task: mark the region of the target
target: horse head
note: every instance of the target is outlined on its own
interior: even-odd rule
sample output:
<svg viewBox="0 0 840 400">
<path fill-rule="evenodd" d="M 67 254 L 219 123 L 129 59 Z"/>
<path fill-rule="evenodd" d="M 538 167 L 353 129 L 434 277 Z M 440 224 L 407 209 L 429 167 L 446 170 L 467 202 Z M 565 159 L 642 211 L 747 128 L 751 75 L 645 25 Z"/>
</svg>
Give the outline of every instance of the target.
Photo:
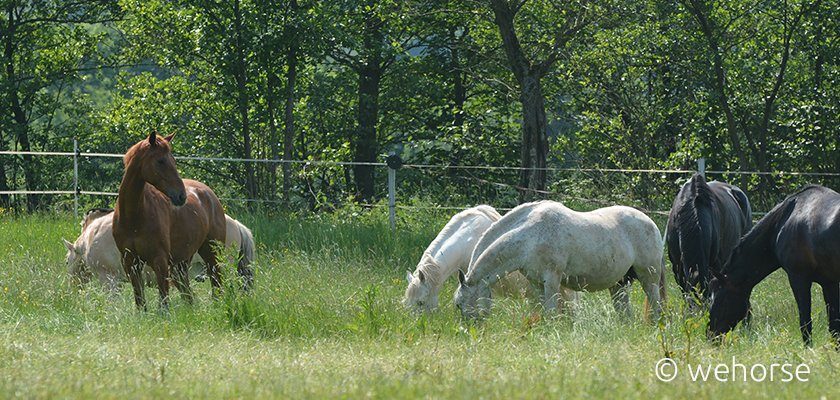
<svg viewBox="0 0 840 400">
<path fill-rule="evenodd" d="M 137 167 L 142 180 L 150 184 L 168 197 L 174 205 L 180 206 L 186 203 L 186 192 L 184 184 L 177 170 L 175 160 L 172 154 L 170 144 L 175 134 L 160 138 L 154 130 L 146 140 L 140 142 L 130 149 L 125 158 L 126 170 Z"/>
<path fill-rule="evenodd" d="M 455 293 L 454 299 L 454 303 L 456 307 L 460 312 L 463 318 L 470 320 L 474 320 L 481 319 L 489 313 L 492 305 L 490 285 L 486 282 L 480 282 L 477 284 L 468 284 L 463 271 L 459 270 L 459 285 Z"/>
<path fill-rule="evenodd" d="M 431 292 L 431 285 L 424 272 L 418 268 L 416 278 L 410 271 L 406 271 L 406 277 L 408 285 L 406 289 L 403 301 L 403 305 L 408 309 L 415 312 L 427 312 L 437 307 L 438 303 L 437 296 Z"/>
<path fill-rule="evenodd" d="M 81 262 L 81 251 L 75 245 L 75 244 L 65 239 L 61 239 L 67 251 L 65 260 L 68 267 L 73 266 Z"/>
<path fill-rule="evenodd" d="M 715 339 L 732 330 L 740 322 L 748 318 L 750 311 L 750 290 L 737 284 L 727 275 L 716 271 L 712 271 L 714 276 L 710 283 L 709 287 L 711 292 L 711 305 L 709 313 L 709 323 L 707 333 L 708 339 Z"/>
</svg>

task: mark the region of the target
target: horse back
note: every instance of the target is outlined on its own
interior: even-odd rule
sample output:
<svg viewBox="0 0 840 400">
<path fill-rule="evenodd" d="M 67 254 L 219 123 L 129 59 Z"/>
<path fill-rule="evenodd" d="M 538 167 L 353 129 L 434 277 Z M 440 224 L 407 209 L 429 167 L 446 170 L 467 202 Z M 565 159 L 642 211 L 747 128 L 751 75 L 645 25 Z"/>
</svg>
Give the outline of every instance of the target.
<svg viewBox="0 0 840 400">
<path fill-rule="evenodd" d="M 793 200 L 795 204 L 786 206 L 791 209 L 789 217 L 781 221 L 776 240 L 776 252 L 779 260 L 786 270 L 795 270 L 799 273 L 810 273 L 836 282 L 840 280 L 840 210 L 840 194 L 824 187 L 810 187 L 785 200 L 780 207 Z M 784 211 L 774 209 L 771 213 Z"/>
</svg>

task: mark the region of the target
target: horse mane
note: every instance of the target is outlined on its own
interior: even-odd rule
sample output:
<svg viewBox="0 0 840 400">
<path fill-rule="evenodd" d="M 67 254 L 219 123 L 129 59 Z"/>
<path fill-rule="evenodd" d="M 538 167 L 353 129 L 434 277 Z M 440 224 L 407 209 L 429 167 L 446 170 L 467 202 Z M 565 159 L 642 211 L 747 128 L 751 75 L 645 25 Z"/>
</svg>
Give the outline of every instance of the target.
<svg viewBox="0 0 840 400">
<path fill-rule="evenodd" d="M 712 197 L 712 191 L 701 174 L 695 174 L 686 186 L 687 192 L 684 201 L 679 206 L 676 218 L 676 226 L 678 230 L 681 256 L 684 274 L 696 267 L 701 277 L 701 288 L 705 290 L 705 280 L 711 276 L 708 270 L 708 255 L 704 255 L 703 228 L 701 225 L 700 216 L 702 212 L 709 212 L 713 206 Z M 684 276 L 685 281 L 689 284 L 689 276 Z"/>
<path fill-rule="evenodd" d="M 488 217 L 493 222 L 497 221 L 501 218 L 501 214 L 491 206 L 482 204 L 473 208 L 473 209 L 482 213 Z"/>
<path fill-rule="evenodd" d="M 92 208 L 86 211 L 83 218 L 92 220 L 100 218 L 104 216 L 113 212 L 114 210 L 113 208 L 98 207 Z"/>
<path fill-rule="evenodd" d="M 430 281 L 432 287 L 439 287 L 442 282 L 441 275 L 442 268 L 432 256 L 425 251 L 420 262 L 416 269 L 417 272 L 423 272 L 426 279 Z"/>
<path fill-rule="evenodd" d="M 110 214 L 114 211 L 112 208 L 91 208 L 85 213 L 81 223 L 82 229 L 83 231 L 93 221 L 100 218 Z"/>
</svg>

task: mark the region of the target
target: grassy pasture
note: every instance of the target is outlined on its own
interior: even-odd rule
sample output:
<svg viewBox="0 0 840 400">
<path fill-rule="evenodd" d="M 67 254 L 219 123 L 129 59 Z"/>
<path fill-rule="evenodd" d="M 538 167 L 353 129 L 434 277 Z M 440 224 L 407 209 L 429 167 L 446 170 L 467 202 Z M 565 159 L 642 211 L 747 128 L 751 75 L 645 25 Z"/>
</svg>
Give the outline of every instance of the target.
<svg viewBox="0 0 840 400">
<path fill-rule="evenodd" d="M 641 319 L 642 292 L 636 284 L 632 293 L 636 317 L 627 321 L 615 315 L 606 292 L 585 295 L 573 314 L 543 319 L 538 307 L 525 300 L 497 299 L 490 319 L 479 325 L 464 325 L 457 319 L 451 303 L 454 282 L 447 283 L 438 313 L 419 318 L 404 313 L 399 302 L 405 286 L 404 275 L 447 219 L 443 214 L 405 214 L 396 237 L 389 232 L 385 214 L 344 211 L 330 216 L 235 215 L 252 228 L 258 243 L 255 293 L 249 297 L 230 290 L 214 302 L 207 283 L 195 283 L 198 304 L 190 308 L 176 297 L 169 315 L 135 312 L 128 285 L 113 299 L 95 284 L 80 290 L 71 286 L 65 275 L 63 238 L 74 239 L 79 225 L 67 214 L 0 217 L 0 398 L 161 398 L 225 398 L 352 397 L 399 398 L 757 398 L 835 398 L 840 374 L 840 354 L 829 345 L 825 312 L 818 288 L 814 288 L 815 348 L 806 350 L 800 340 L 794 302 L 783 273 L 776 272 L 753 293 L 754 319 L 750 329 L 737 329 L 721 347 L 705 342 L 705 315 L 684 315 L 673 280 L 669 277 L 669 312 L 659 325 Z M 740 364 L 805 363 L 810 367 L 809 382 L 691 382 L 685 363 L 731 363 L 733 356 Z M 673 382 L 659 382 L 654 373 L 654 364 L 668 353 L 678 362 L 679 375 Z M 151 309 L 156 309 L 156 290 L 146 290 Z"/>
</svg>

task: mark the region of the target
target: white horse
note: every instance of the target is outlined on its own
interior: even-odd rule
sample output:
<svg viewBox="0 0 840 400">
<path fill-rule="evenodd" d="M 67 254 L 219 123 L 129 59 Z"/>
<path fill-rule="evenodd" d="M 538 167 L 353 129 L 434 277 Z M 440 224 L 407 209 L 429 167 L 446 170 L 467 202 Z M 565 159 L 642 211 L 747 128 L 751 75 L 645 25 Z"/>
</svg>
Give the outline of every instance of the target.
<svg viewBox="0 0 840 400">
<path fill-rule="evenodd" d="M 79 284 L 86 284 L 93 274 L 108 291 L 114 293 L 118 290 L 121 283 L 127 281 L 113 234 L 112 224 L 113 210 L 95 209 L 88 212 L 82 222 L 82 233 L 73 244 L 64 239 L 63 242 L 67 250 L 66 259 L 69 275 Z M 245 270 L 251 271 L 248 266 L 254 259 L 255 246 L 253 236 L 250 230 L 240 222 L 226 215 L 226 247 L 235 250 L 239 253 L 238 267 L 240 271 Z M 193 258 L 190 273 L 191 279 L 199 277 L 205 272 L 204 262 L 197 253 Z M 154 283 L 154 274 L 147 265 L 144 270 L 145 279 L 146 283 Z"/>
<path fill-rule="evenodd" d="M 408 309 L 415 311 L 430 311 L 438 306 L 439 292 L 444 282 L 458 270 L 467 267 L 473 250 L 481 237 L 501 216 L 495 209 L 487 205 L 481 205 L 459 212 L 453 216 L 424 252 L 414 272 L 406 271 L 407 286 L 403 302 Z M 493 289 L 498 294 L 525 296 L 529 287 L 528 283 L 521 274 L 515 272 L 502 279 Z"/>
<path fill-rule="evenodd" d="M 489 313 L 492 302 L 489 286 L 511 271 L 520 270 L 536 288 L 542 287 L 545 311 L 552 312 L 558 308 L 558 291 L 561 286 L 575 290 L 597 291 L 610 288 L 616 310 L 630 314 L 627 276 L 638 278 L 657 318 L 665 292 L 665 275 L 662 238 L 656 224 L 643 213 L 630 207 L 614 206 L 587 212 L 576 212 L 552 200 L 521 204 L 504 216 L 484 234 L 473 253 L 468 274 L 459 273 L 460 284 L 455 294 L 454 303 L 465 318 L 481 317 Z"/>
</svg>

